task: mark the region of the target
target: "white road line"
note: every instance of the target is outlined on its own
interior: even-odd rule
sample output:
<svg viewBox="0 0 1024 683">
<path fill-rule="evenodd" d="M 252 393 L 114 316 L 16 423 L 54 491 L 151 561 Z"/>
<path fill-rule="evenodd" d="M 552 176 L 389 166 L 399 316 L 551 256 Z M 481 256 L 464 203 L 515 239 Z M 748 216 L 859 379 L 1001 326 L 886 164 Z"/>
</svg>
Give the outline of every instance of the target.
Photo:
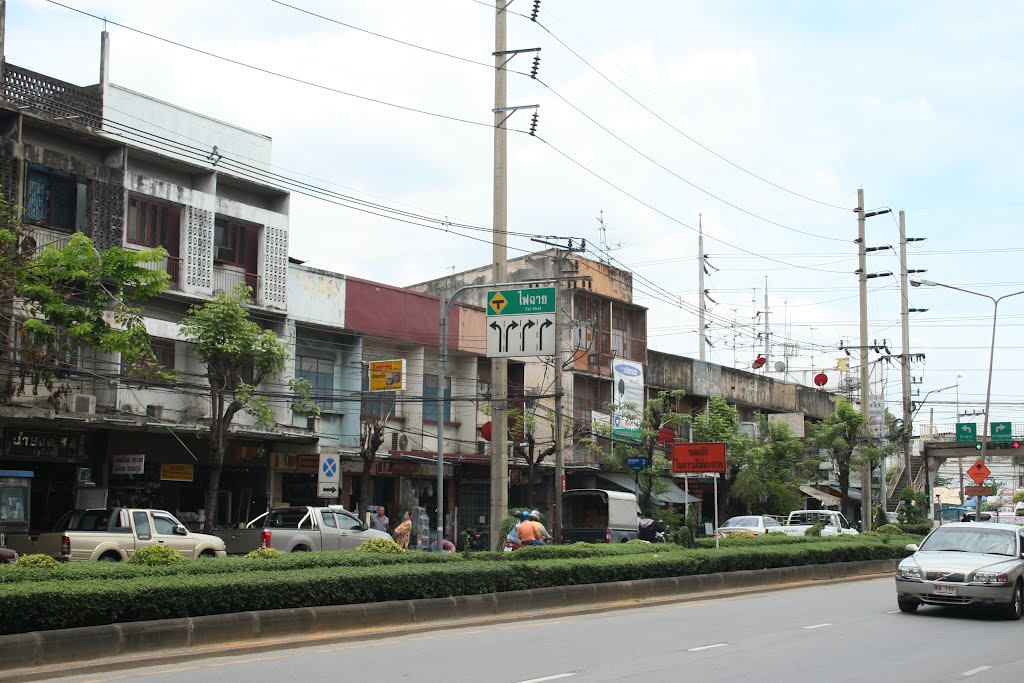
<svg viewBox="0 0 1024 683">
<path fill-rule="evenodd" d="M 969 677 L 986 670 L 991 668 L 991 666 L 985 665 L 986 666 L 981 666 L 962 673 L 961 676 L 964 677 Z"/>
<path fill-rule="evenodd" d="M 885 614 L 897 614 L 901 612 L 901 610 L 894 610 L 890 611 L 886 611 Z"/>
<path fill-rule="evenodd" d="M 686 651 L 691 652 L 695 652 L 700 651 L 727 646 L 727 643 L 718 643 L 714 644 L 690 648 Z"/>
<path fill-rule="evenodd" d="M 519 683 L 539 683 L 573 676 L 578 674 L 576 672 L 569 672 L 538 678 L 530 679 L 518 682 Z"/>
<path fill-rule="evenodd" d="M 832 623 L 823 623 L 819 624 L 802 627 L 807 630 L 815 629 L 832 626 Z"/>
</svg>

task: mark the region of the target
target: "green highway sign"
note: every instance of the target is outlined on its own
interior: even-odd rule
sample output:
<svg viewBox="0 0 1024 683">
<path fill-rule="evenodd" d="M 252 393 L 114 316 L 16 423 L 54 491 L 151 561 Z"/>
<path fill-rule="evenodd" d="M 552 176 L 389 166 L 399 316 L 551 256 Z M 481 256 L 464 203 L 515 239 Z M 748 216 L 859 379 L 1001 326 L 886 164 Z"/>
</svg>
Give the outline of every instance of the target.
<svg viewBox="0 0 1024 683">
<path fill-rule="evenodd" d="M 977 443 L 977 427 L 976 423 L 957 423 L 956 428 L 956 443 Z"/>
<path fill-rule="evenodd" d="M 513 315 L 555 313 L 555 287 L 549 287 L 545 288 L 535 288 L 489 291 L 487 297 L 487 303 L 486 307 L 488 316 L 504 316 Z"/>
<path fill-rule="evenodd" d="M 994 443 L 1009 443 L 1012 439 L 1012 422 L 994 422 L 990 424 L 990 440 Z"/>
</svg>

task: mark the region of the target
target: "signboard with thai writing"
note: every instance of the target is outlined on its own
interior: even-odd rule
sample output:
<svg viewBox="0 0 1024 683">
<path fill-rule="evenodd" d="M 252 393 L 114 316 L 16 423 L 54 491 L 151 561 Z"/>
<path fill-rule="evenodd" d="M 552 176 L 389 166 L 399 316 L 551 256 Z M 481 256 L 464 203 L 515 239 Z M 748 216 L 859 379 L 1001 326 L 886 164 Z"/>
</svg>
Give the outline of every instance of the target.
<svg viewBox="0 0 1024 683">
<path fill-rule="evenodd" d="M 194 469 L 193 465 L 185 464 L 162 464 L 160 470 L 160 480 L 167 481 L 192 482 L 194 478 Z"/>
<path fill-rule="evenodd" d="M 62 458 L 75 459 L 79 458 L 82 435 L 66 433 L 13 429 L 7 429 L 5 443 L 5 456 L 28 456 L 38 458 Z"/>
<path fill-rule="evenodd" d="M 554 317 L 556 309 L 556 289 L 551 287 L 493 291 L 487 294 L 487 315 L 485 332 L 486 342 L 486 356 L 491 357 L 510 357 L 549 356 L 555 353 L 557 341 L 554 336 Z"/>
<path fill-rule="evenodd" d="M 145 465 L 145 454 L 133 455 L 116 455 L 112 456 L 112 474 L 117 475 L 139 475 L 144 473 Z"/>
<path fill-rule="evenodd" d="M 696 474 L 709 473 L 719 473 L 724 474 L 726 470 L 726 444 L 722 442 L 713 442 L 709 443 L 678 443 L 673 445 L 672 456 L 672 473 Z"/>
<path fill-rule="evenodd" d="M 396 360 L 370 361 L 368 369 L 370 391 L 397 391 L 404 390 L 405 368 L 405 359 Z"/>
</svg>

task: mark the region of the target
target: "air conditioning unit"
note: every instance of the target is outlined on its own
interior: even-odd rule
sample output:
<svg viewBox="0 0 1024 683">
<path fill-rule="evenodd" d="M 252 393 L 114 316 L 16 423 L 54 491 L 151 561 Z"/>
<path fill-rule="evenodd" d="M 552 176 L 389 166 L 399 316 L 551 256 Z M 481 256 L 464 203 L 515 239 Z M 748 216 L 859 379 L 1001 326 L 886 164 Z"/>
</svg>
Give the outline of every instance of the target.
<svg viewBox="0 0 1024 683">
<path fill-rule="evenodd" d="M 96 410 L 96 396 L 88 394 L 73 394 L 71 398 L 71 411 L 77 413 L 84 413 L 95 414 Z"/>
<path fill-rule="evenodd" d="M 408 448 L 409 440 L 407 435 L 403 434 L 398 437 L 398 450 L 405 450 Z"/>
<path fill-rule="evenodd" d="M 158 420 L 162 419 L 164 406 L 159 404 L 148 404 L 146 407 L 146 415 L 151 418 L 157 419 Z"/>
<path fill-rule="evenodd" d="M 224 246 L 215 246 L 214 251 L 214 262 L 233 262 L 235 259 L 235 250 Z"/>
</svg>

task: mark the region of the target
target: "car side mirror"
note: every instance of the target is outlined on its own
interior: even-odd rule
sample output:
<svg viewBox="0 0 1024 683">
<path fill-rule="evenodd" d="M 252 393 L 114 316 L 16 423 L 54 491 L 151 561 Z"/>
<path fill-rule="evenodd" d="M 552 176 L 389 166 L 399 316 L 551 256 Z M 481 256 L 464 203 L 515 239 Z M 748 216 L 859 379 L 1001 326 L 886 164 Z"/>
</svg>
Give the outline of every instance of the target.
<svg viewBox="0 0 1024 683">
<path fill-rule="evenodd" d="M 919 546 L 916 544 L 909 544 L 904 547 L 906 551 L 911 553 L 915 553 L 919 550 Z"/>
<path fill-rule="evenodd" d="M 181 524 L 175 525 L 174 533 L 178 535 L 188 535 L 188 531 L 186 527 Z"/>
</svg>

